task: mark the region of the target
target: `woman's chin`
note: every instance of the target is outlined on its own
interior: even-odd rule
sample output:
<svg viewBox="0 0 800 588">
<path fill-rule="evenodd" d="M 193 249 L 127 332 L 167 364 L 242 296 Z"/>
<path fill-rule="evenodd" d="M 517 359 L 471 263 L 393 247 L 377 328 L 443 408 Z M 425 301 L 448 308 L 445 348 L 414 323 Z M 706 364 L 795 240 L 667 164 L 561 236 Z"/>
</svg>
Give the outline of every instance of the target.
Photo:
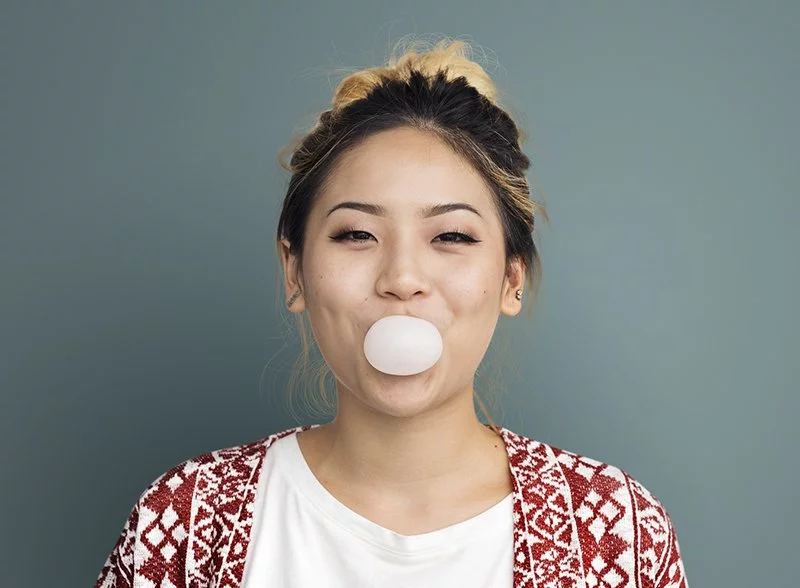
<svg viewBox="0 0 800 588">
<path fill-rule="evenodd" d="M 377 376 L 363 391 L 369 405 L 374 409 L 382 413 L 397 417 L 411 417 L 425 412 L 437 404 L 437 386 L 432 382 L 430 370 L 414 375 L 402 376 L 386 374 L 379 372 Z"/>
</svg>

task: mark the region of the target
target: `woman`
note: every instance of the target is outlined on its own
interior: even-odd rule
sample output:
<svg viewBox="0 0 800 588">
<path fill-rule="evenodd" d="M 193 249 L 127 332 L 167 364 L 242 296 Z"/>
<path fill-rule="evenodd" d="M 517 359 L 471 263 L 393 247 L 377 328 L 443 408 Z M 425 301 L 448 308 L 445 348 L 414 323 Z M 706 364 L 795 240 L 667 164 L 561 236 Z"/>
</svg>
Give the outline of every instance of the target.
<svg viewBox="0 0 800 588">
<path fill-rule="evenodd" d="M 521 311 L 524 290 L 539 277 L 540 260 L 532 238 L 535 211 L 545 212 L 531 201 L 525 174 L 530 162 L 520 149 L 518 127 L 496 103 L 494 85 L 480 66 L 466 58 L 464 42 L 444 42 L 423 53 L 408 52 L 388 64 L 349 75 L 336 89 L 332 107 L 294 150 L 289 167 L 292 176 L 279 222 L 277 239 L 289 311 L 308 315 L 314 338 L 336 381 L 336 415 L 326 424 L 284 431 L 258 441 L 197 456 L 161 475 L 141 495 L 98 579 L 97 587 L 415 586 L 504 587 L 577 586 L 686 587 L 677 539 L 666 509 L 639 483 L 620 469 L 480 422 L 475 412 L 473 380 L 501 313 L 513 317 Z M 422 318 L 441 346 L 424 368 L 398 375 L 367 356 L 366 335 L 382 317 Z"/>
</svg>

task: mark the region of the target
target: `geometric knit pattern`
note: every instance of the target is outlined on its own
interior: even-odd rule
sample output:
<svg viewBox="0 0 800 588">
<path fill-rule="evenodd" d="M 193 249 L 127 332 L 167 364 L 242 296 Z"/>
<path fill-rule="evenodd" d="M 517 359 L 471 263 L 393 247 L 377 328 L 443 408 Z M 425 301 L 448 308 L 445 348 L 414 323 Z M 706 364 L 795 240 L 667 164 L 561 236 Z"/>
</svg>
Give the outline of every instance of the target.
<svg viewBox="0 0 800 588">
<path fill-rule="evenodd" d="M 643 485 L 616 467 L 518 435 L 506 429 L 499 428 L 508 454 L 513 487 L 514 523 L 513 588 L 688 588 L 676 534 L 668 513 Z M 100 572 L 94 588 L 240 588 L 254 516 L 254 503 L 260 469 L 269 446 L 278 439 L 318 425 L 308 425 L 289 429 L 254 442 L 203 454 L 171 468 L 148 486 L 133 507 L 114 546 Z"/>
</svg>

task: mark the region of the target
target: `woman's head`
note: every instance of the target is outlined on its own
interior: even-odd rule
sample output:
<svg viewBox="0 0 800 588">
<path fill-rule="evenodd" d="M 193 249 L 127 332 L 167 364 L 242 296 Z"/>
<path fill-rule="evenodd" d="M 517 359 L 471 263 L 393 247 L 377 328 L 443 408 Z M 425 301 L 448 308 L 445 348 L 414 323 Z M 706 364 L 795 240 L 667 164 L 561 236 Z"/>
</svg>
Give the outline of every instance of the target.
<svg viewBox="0 0 800 588">
<path fill-rule="evenodd" d="M 541 265 L 532 235 L 536 205 L 530 198 L 525 172 L 530 163 L 519 147 L 519 131 L 509 116 L 495 104 L 495 87 L 480 66 L 466 58 L 464 42 L 442 43 L 421 55 L 411 51 L 381 67 L 355 73 L 338 84 L 331 109 L 322 114 L 316 127 L 295 146 L 288 168 L 293 173 L 278 225 L 278 249 L 283 265 L 287 298 L 294 298 L 289 310 L 308 313 L 314 337 L 337 381 L 339 393 L 375 411 L 408 417 L 452 401 L 471 387 L 476 370 L 486 352 L 500 314 L 514 316 L 522 309 L 517 290 L 535 291 Z M 371 324 L 385 315 L 406 313 L 427 319 L 440 329 L 444 342 L 443 356 L 433 368 L 416 376 L 386 376 L 370 366 L 363 354 L 363 339 Z"/>
</svg>

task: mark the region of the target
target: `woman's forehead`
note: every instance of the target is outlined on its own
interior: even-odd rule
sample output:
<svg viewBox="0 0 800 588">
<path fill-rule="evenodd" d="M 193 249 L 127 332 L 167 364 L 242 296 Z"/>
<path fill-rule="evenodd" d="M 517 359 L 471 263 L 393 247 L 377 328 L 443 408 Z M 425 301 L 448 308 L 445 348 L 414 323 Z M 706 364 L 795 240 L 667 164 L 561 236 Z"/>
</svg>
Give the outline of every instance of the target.
<svg viewBox="0 0 800 588">
<path fill-rule="evenodd" d="M 473 171 L 469 163 L 441 139 L 432 133 L 410 128 L 400 128 L 383 131 L 369 136 L 343 154 L 340 161 L 341 166 L 353 169 L 371 169 L 376 166 L 388 166 L 399 169 L 410 167 L 467 168 L 463 171 Z"/>
<path fill-rule="evenodd" d="M 478 209 L 491 205 L 491 192 L 480 174 L 465 160 L 439 139 L 420 131 L 403 129 L 383 132 L 368 139 L 344 155 L 332 171 L 320 196 L 320 204 L 329 208 L 341 201 L 369 201 L 389 211 L 394 207 L 414 206 L 423 209 L 442 203 L 465 202 Z"/>
</svg>

